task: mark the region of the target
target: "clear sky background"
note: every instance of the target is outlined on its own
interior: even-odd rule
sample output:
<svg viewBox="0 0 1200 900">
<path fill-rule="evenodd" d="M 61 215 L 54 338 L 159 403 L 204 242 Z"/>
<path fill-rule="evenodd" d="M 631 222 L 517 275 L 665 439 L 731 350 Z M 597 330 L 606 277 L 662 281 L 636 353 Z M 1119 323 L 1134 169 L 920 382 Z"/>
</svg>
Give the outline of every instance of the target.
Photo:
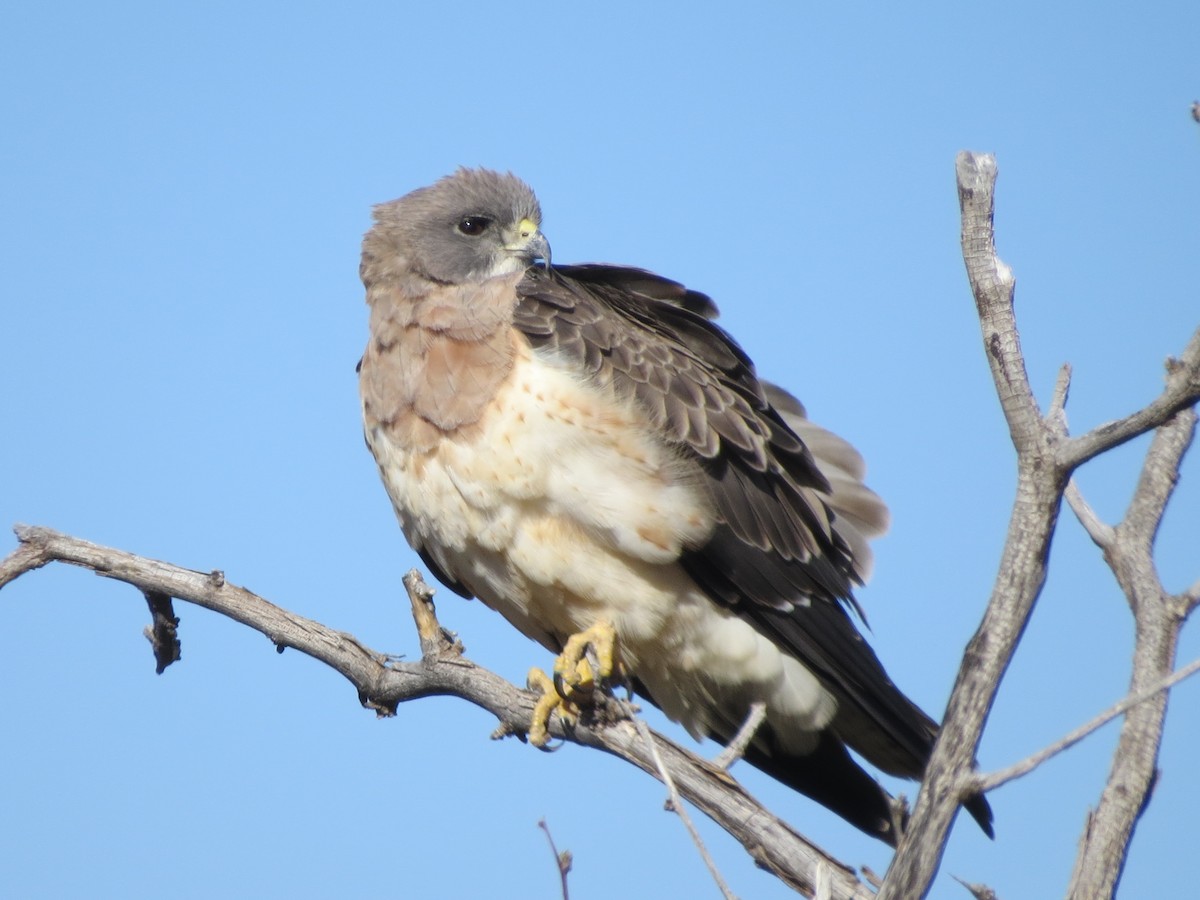
<svg viewBox="0 0 1200 900">
<path fill-rule="evenodd" d="M 710 293 L 763 374 L 795 390 L 817 420 L 855 442 L 895 516 L 892 533 L 877 545 L 877 577 L 862 594 L 877 650 L 898 684 L 938 715 L 994 577 L 1014 484 L 1014 459 L 984 359 L 959 250 L 953 156 L 964 148 L 998 155 L 998 248 L 1018 277 L 1018 315 L 1033 382 L 1044 405 L 1062 361 L 1076 366 L 1069 416 L 1076 433 L 1144 405 L 1160 390 L 1162 365 L 1200 321 L 1200 130 L 1187 111 L 1200 92 L 1200 7 L 1194 3 L 822 4 L 413 4 L 357 3 L 8 3 L 0 16 L 0 521 L 39 524 L 200 570 L 223 569 L 229 580 L 391 653 L 419 652 L 399 578 L 413 564 L 361 437 L 354 368 L 367 332 L 357 254 L 371 208 L 466 164 L 514 170 L 538 190 L 556 260 L 636 263 Z M 379 722 L 332 671 L 213 614 L 180 603 L 183 662 L 155 677 L 138 592 L 62 566 L 27 575 L 0 595 L 0 894 L 7 896 L 558 897 L 557 876 L 538 819 L 575 855 L 571 898 L 718 896 L 657 782 L 614 760 L 572 746 L 552 755 L 488 737 L 494 721 L 461 701 L 430 698 Z M 1132 618 L 1097 552 L 1067 512 L 1054 545 L 1049 583 L 1000 695 L 979 755 L 985 769 L 1007 765 L 1057 738 L 1125 694 Z M 1087 808 L 1099 798 L 1117 731 L 1114 725 L 994 796 L 996 842 L 960 820 L 933 897 L 966 897 L 949 875 L 990 884 L 1006 899 L 1061 895 Z M 1200 798 L 1200 684 L 1185 683 L 1172 695 L 1158 791 L 1138 831 L 1122 895 L 1165 898 L 1194 892 L 1195 807 Z M 548 656 L 483 607 L 441 592 L 439 612 L 476 660 L 517 681 Z M 753 793 L 837 857 L 884 871 L 888 849 L 744 765 L 735 770 Z M 1159 542 L 1160 574 L 1173 591 L 1200 577 L 1200 453 L 1192 453 Z M 1119 517 L 1135 480 L 1145 440 L 1082 471 L 1084 493 L 1110 522 Z M 701 830 L 734 891 L 747 899 L 791 896 L 706 819 Z M 1200 656 L 1197 623 L 1190 625 L 1180 659 Z"/>
</svg>

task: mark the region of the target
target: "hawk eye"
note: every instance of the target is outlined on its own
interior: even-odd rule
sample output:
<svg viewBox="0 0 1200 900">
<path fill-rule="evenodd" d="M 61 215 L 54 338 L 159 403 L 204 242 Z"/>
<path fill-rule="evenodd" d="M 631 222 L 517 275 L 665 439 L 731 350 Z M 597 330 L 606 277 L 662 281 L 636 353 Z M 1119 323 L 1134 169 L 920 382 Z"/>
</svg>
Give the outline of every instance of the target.
<svg viewBox="0 0 1200 900">
<path fill-rule="evenodd" d="M 469 216 L 464 218 L 457 224 L 457 230 L 461 233 L 468 236 L 477 236 L 482 234 L 492 222 L 492 219 L 484 216 Z"/>
</svg>

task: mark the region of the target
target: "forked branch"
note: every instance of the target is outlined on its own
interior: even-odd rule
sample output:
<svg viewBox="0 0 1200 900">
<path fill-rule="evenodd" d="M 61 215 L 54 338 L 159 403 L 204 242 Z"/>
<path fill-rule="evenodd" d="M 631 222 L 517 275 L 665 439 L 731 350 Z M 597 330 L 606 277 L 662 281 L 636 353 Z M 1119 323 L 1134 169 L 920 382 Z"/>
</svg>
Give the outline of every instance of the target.
<svg viewBox="0 0 1200 900">
<path fill-rule="evenodd" d="M 996 166 L 992 156 L 961 153 L 957 162 L 964 262 L 980 319 L 984 349 L 1017 454 L 1017 489 L 998 574 L 983 620 L 967 648 L 913 815 L 878 895 L 884 900 L 925 896 L 937 871 L 958 804 L 974 783 L 973 764 L 985 723 L 1006 670 L 1044 584 L 1050 545 L 1066 485 L 1075 467 L 1134 436 L 1158 428 L 1200 398 L 1200 329 L 1191 339 L 1181 359 L 1169 361 L 1166 387 L 1161 395 L 1142 410 L 1072 440 L 1068 437 L 1062 407 L 1066 401 L 1068 372 L 1064 371 L 1048 414 L 1043 417 L 1031 389 L 1017 331 L 1013 300 L 1016 282 L 1011 269 L 996 255 L 993 219 Z"/>
</svg>

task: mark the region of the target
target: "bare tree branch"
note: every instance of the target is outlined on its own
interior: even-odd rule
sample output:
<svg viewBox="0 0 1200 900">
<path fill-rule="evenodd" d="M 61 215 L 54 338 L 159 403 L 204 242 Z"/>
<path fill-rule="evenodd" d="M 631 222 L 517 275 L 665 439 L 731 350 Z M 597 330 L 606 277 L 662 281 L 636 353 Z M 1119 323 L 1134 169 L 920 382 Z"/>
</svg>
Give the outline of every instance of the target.
<svg viewBox="0 0 1200 900">
<path fill-rule="evenodd" d="M 956 165 L 962 221 L 963 256 L 979 316 L 985 352 L 1017 455 L 1016 495 L 995 584 L 982 622 L 966 649 L 937 742 L 913 813 L 878 895 L 883 900 L 924 897 L 939 866 L 948 831 L 973 780 L 972 768 L 984 725 L 1001 682 L 1045 581 L 1048 553 L 1065 489 L 1074 467 L 1109 448 L 1159 426 L 1200 398 L 1200 329 L 1191 340 L 1181 360 L 1169 363 L 1166 390 L 1144 409 L 1071 441 L 1061 409 L 1066 401 L 1069 373 L 1061 373 L 1049 414 L 1040 416 L 1022 356 L 1013 307 L 1015 281 L 1011 269 L 996 255 L 993 222 L 996 167 L 993 156 L 960 153 Z M 1151 707 L 1160 701 L 1152 700 L 1136 708 Z"/>
<path fill-rule="evenodd" d="M 710 874 L 725 900 L 738 900 L 725 881 L 689 816 L 671 775 L 656 747 L 648 726 L 640 719 L 635 719 L 634 723 L 646 744 L 657 766 L 660 779 L 667 788 L 669 797 L 668 806 L 680 818 L 702 858 Z M 814 882 L 814 893 L 819 893 L 820 877 L 815 877 Z"/>
<path fill-rule="evenodd" d="M 1102 550 L 1107 550 L 1112 544 L 1115 539 L 1115 533 L 1112 527 L 1103 522 L 1097 515 L 1082 495 L 1073 478 L 1068 484 L 1065 491 L 1065 497 L 1080 523 L 1096 545 Z"/>
<path fill-rule="evenodd" d="M 1035 442 L 1042 432 L 1042 423 L 1030 385 L 1022 354 L 1013 305 L 1015 278 L 1010 267 L 998 257 L 995 247 L 993 222 L 994 204 L 994 187 L 997 171 L 994 158 L 990 156 L 960 153 L 956 161 L 958 188 L 962 220 L 961 242 L 964 259 L 982 329 L 986 354 L 1013 442 L 1018 448 Z"/>
<path fill-rule="evenodd" d="M 761 701 L 755 701 L 751 706 L 746 719 L 735 736 L 712 761 L 714 765 L 722 769 L 728 770 L 736 761 L 742 757 L 751 740 L 766 717 L 766 705 Z"/>
<path fill-rule="evenodd" d="M 399 703 L 432 695 L 458 696 L 490 712 L 500 721 L 499 732 L 523 736 L 531 719 L 537 697 L 461 656 L 461 649 L 436 622 L 429 589 L 415 583 L 410 592 L 424 653 L 418 662 L 402 662 L 371 649 L 349 635 L 287 611 L 213 573 L 195 571 L 84 541 L 46 528 L 16 526 L 20 546 L 0 563 L 0 585 L 53 561 L 77 565 L 147 592 L 155 592 L 210 609 L 264 634 L 278 649 L 293 648 L 319 660 L 345 677 L 357 690 L 360 702 L 381 716 L 394 715 Z M 829 856 L 755 801 L 728 773 L 649 729 L 650 745 L 627 718 L 614 716 L 602 697 L 599 709 L 568 729 L 556 714 L 549 723 L 552 736 L 615 755 L 661 780 L 661 769 L 669 772 L 679 794 L 741 842 L 756 862 L 796 890 L 811 896 L 827 874 L 832 900 L 870 900 L 874 893 L 856 878 L 853 868 Z"/>
<path fill-rule="evenodd" d="M 1180 595 L 1181 610 L 1180 614 L 1186 616 L 1200 604 L 1200 580 L 1198 580 Z"/>
<path fill-rule="evenodd" d="M 1153 547 L 1165 510 L 1178 482 L 1181 463 L 1194 438 L 1198 414 L 1192 409 L 1186 409 L 1158 428 L 1145 459 L 1134 494 L 1123 521 L 1116 529 L 1118 538 L 1128 541 L 1130 553 L 1139 557 L 1141 563 L 1149 565 L 1152 561 Z M 1134 587 L 1134 579 L 1144 574 L 1140 572 L 1116 573 L 1121 586 Z M 1194 344 L 1200 349 L 1200 340 L 1193 340 Z"/>
<path fill-rule="evenodd" d="M 26 542 L 22 542 L 11 554 L 0 561 L 0 589 L 16 578 L 28 571 L 39 568 L 52 561 L 53 557 L 47 555 L 40 544 Z"/>
<path fill-rule="evenodd" d="M 1064 363 L 1060 368 L 1052 397 L 1051 404 L 1048 416 L 1053 417 L 1062 429 L 1066 429 L 1065 408 L 1069 393 L 1070 384 L 1072 376 L 1072 366 L 1068 363 Z"/>
<path fill-rule="evenodd" d="M 551 850 L 554 856 L 560 879 L 560 885 L 562 900 L 569 900 L 569 892 L 568 877 L 573 861 L 570 851 L 558 851 L 554 839 L 547 824 L 544 819 L 537 823 L 545 834 Z"/>
<path fill-rule="evenodd" d="M 1070 440 L 1060 448 L 1059 461 L 1063 469 L 1072 470 L 1093 457 L 1157 427 L 1172 417 L 1175 413 L 1193 406 L 1200 397 L 1200 327 L 1193 334 L 1181 357 L 1167 360 L 1166 389 L 1146 407 L 1116 421 L 1103 424 L 1081 436 Z"/>
<path fill-rule="evenodd" d="M 1197 414 L 1188 408 L 1158 429 L 1146 455 L 1137 486 L 1123 521 L 1113 529 L 1114 539 L 1104 549 L 1104 556 L 1126 597 L 1134 616 L 1135 640 L 1130 691 L 1134 697 L 1148 695 L 1144 702 L 1132 704 L 1123 724 L 1108 779 L 1095 811 L 1089 814 L 1067 894 L 1073 900 L 1115 896 L 1135 827 L 1149 802 L 1157 777 L 1157 764 L 1169 694 L 1158 689 L 1175 664 L 1179 635 L 1190 608 L 1183 598 L 1169 595 L 1159 580 L 1153 557 L 1153 545 L 1166 507 L 1177 483 L 1180 464 L 1195 435 Z"/>
<path fill-rule="evenodd" d="M 982 884 L 966 882 L 962 879 L 955 877 L 955 880 L 959 882 L 976 900 L 998 900 L 998 896 L 994 890 L 987 886 Z"/>
<path fill-rule="evenodd" d="M 1200 658 L 1154 683 L 1145 690 L 1130 694 L 1111 707 L 1072 731 L 1056 742 L 1006 768 L 985 774 L 977 774 L 974 778 L 974 786 L 978 791 L 987 792 L 1030 772 L 1051 758 L 1066 750 L 1129 709 L 1154 697 L 1200 670 Z"/>
<path fill-rule="evenodd" d="M 993 227 L 993 197 L 996 169 L 993 157 L 960 153 L 957 162 L 963 253 L 982 328 L 984 348 L 1014 445 L 1018 448 L 1018 485 L 997 579 L 981 625 L 967 647 L 918 800 L 879 893 L 885 900 L 907 900 L 925 895 L 940 864 L 946 838 L 968 784 L 984 724 L 1000 682 L 1045 579 L 1045 564 L 1061 498 L 1061 487 L 1054 463 L 1053 443 L 1062 436 L 1047 432 L 1034 401 L 1020 348 L 1012 303 L 1015 282 L 1010 268 L 996 257 Z"/>
</svg>

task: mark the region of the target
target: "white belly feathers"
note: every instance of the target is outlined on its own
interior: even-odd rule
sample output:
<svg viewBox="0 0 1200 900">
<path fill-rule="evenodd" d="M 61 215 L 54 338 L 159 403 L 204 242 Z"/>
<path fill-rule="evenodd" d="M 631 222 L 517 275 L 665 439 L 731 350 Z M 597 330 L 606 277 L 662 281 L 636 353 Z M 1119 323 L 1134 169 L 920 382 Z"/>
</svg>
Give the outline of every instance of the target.
<svg viewBox="0 0 1200 900">
<path fill-rule="evenodd" d="M 619 402 L 523 345 L 506 380 L 476 426 L 448 435 L 429 451 L 415 452 L 397 445 L 383 427 L 367 432 L 406 538 L 527 635 L 557 652 L 565 638 L 605 618 L 617 629 L 623 659 L 669 716 L 680 721 L 696 736 L 708 733 L 718 708 L 723 720 L 762 699 L 779 739 L 797 753 L 811 746 L 812 732 L 827 724 L 837 708 L 834 700 L 802 665 L 701 593 L 676 561 L 685 545 L 699 545 L 713 526 L 713 512 L 697 471 L 660 442 L 633 403 Z"/>
</svg>

